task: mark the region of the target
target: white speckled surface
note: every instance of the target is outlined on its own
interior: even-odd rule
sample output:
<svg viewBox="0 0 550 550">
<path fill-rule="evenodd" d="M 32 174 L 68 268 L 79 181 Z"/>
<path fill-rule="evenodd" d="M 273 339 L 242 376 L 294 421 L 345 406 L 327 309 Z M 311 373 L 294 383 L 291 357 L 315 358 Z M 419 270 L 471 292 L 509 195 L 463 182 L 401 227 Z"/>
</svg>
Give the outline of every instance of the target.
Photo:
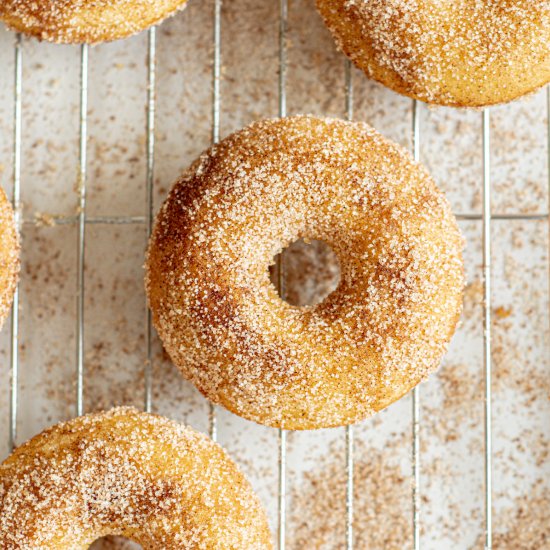
<svg viewBox="0 0 550 550">
<path fill-rule="evenodd" d="M 532 494 L 550 492 L 548 369 L 548 221 L 493 221 L 494 343 L 494 520 L 495 548 L 540 548 L 539 543 L 510 543 L 517 522 L 521 532 L 537 529 L 550 541 L 550 528 L 542 513 L 515 521 L 518 510 L 533 510 Z M 421 387 L 422 547 L 428 550 L 482 548 L 483 496 L 481 222 L 460 222 L 468 243 L 465 255 L 469 286 L 463 321 L 440 371 Z M 53 422 L 70 417 L 74 410 L 76 227 L 28 225 L 24 227 L 20 319 L 21 345 L 19 431 L 20 443 Z M 138 225 L 116 227 L 88 226 L 86 257 L 86 363 L 85 408 L 89 410 L 119 404 L 143 405 L 144 301 L 142 274 L 145 228 Z M 127 41 L 95 47 L 90 50 L 88 215 L 143 215 L 145 211 L 145 162 L 146 34 Z M 38 214 L 73 215 L 76 207 L 79 48 L 24 41 L 22 197 L 26 221 Z M 157 207 L 180 172 L 210 142 L 210 71 L 213 0 L 193 0 L 187 9 L 158 30 L 158 100 L 155 197 Z M 379 482 L 356 479 L 359 493 L 356 511 L 357 548 L 411 548 L 409 491 L 411 403 L 410 395 L 356 429 L 358 472 L 377 460 Z M 221 122 L 222 137 L 258 117 L 277 115 L 278 2 L 235 0 L 224 4 L 222 19 L 223 72 Z M 335 549 L 343 548 L 345 485 L 326 481 L 334 462 L 344 467 L 344 429 L 289 434 L 289 497 L 288 547 Z M 548 212 L 546 90 L 513 104 L 492 109 L 493 207 L 495 213 Z M 344 116 L 344 59 L 336 50 L 310 0 L 290 1 L 288 112 Z M 458 213 L 481 213 L 481 113 L 421 106 L 421 156 Z M 277 431 L 248 423 L 220 409 L 219 440 L 241 464 L 267 508 L 274 532 L 277 518 Z M 412 103 L 355 73 L 355 118 L 367 121 L 387 136 L 410 148 Z M 155 343 L 154 409 L 206 432 L 208 404 L 171 366 Z M 0 28 L 0 184 L 10 193 L 12 168 L 13 34 Z M 5 326 L 0 337 L 0 456 L 7 456 L 9 401 L 9 326 Z M 401 481 L 384 474 L 386 466 L 403 475 Z M 326 501 L 325 485 L 340 505 Z M 398 543 L 389 535 L 399 532 Z M 388 490 L 399 496 L 390 500 Z"/>
</svg>

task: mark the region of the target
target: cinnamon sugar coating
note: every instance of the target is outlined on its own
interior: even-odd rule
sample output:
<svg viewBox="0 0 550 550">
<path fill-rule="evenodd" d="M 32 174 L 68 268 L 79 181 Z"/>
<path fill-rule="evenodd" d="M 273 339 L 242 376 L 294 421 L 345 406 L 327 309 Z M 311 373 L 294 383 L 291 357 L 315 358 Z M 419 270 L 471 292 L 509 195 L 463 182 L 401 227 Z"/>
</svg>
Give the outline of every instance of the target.
<svg viewBox="0 0 550 550">
<path fill-rule="evenodd" d="M 14 214 L 11 205 L 2 189 L 0 189 L 0 328 L 9 314 L 18 278 L 20 266 L 19 254 L 20 250 L 19 244 L 19 240 L 14 220 Z"/>
<path fill-rule="evenodd" d="M 146 261 L 146 286 L 155 326 L 172 360 L 207 398 L 246 418 L 266 425 L 295 429 L 330 427 L 357 422 L 396 401 L 436 368 L 455 329 L 461 309 L 463 281 L 462 240 L 448 203 L 421 165 L 415 163 L 405 150 L 385 139 L 366 124 L 302 116 L 258 122 L 230 136 L 203 154 L 175 185 L 157 217 Z M 330 245 L 340 260 L 341 276 L 339 286 L 320 304 L 304 307 L 291 306 L 281 299 L 269 279 L 268 267 L 280 251 L 297 239 L 319 239 Z"/>
<path fill-rule="evenodd" d="M 144 549 L 268 550 L 272 548 L 265 514 L 246 480 L 222 448 L 200 433 L 159 416 L 139 412 L 130 408 L 117 408 L 108 412 L 83 416 L 50 428 L 18 448 L 0 467 L 0 547 L 5 550 L 58 549 L 85 550 L 98 538 L 111 534 L 124 536 L 141 544 Z"/>
<path fill-rule="evenodd" d="M 137 33 L 165 19 L 184 7 L 188 0 L 0 0 L 0 19 L 9 27 L 17 31 L 45 40 L 58 43 L 96 43 L 121 39 Z"/>
<path fill-rule="evenodd" d="M 550 1 L 541 0 L 316 0 L 318 9 L 340 48 L 354 63 L 370 77 L 400 93 L 429 103 L 461 107 L 476 107 L 507 102 L 536 90 L 550 81 Z"/>
</svg>

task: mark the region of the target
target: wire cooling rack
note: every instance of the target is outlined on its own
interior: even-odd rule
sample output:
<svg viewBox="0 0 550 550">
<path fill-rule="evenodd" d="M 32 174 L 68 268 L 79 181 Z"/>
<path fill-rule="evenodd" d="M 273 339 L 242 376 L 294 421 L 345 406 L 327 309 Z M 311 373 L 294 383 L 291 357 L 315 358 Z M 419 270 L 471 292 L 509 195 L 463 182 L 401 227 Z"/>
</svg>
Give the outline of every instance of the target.
<svg viewBox="0 0 550 550">
<path fill-rule="evenodd" d="M 85 381 L 84 336 L 86 327 L 84 303 L 85 291 L 86 230 L 89 225 L 145 225 L 147 238 L 150 234 L 153 220 L 153 193 L 155 162 L 155 138 L 157 41 L 156 28 L 148 30 L 147 53 L 146 141 L 145 145 L 146 165 L 144 216 L 88 216 L 86 211 L 88 118 L 88 62 L 89 46 L 80 46 L 80 78 L 78 201 L 78 214 L 57 219 L 55 223 L 76 226 L 76 343 L 75 356 L 76 402 L 75 414 L 80 415 L 85 412 L 84 394 L 83 390 Z M 482 213 L 457 213 L 457 219 L 481 221 L 483 280 L 484 456 L 485 465 L 484 488 L 484 537 L 486 550 L 492 549 L 492 406 L 491 383 L 492 375 L 491 328 L 491 227 L 494 220 L 549 220 L 548 212 L 529 214 L 498 214 L 491 211 L 491 173 L 490 108 L 482 111 L 482 150 L 483 168 L 480 180 L 482 195 Z M 21 204 L 22 124 L 23 118 L 23 41 L 21 35 L 15 35 L 14 55 L 15 59 L 13 114 L 14 119 L 12 196 L 17 226 L 34 221 L 22 219 Z M 411 457 L 411 501 L 412 545 L 415 550 L 420 550 L 421 502 L 421 462 L 420 447 L 422 403 L 418 386 L 412 393 Z M 213 38 L 211 117 L 211 142 L 216 143 L 220 136 L 220 120 L 223 110 L 220 88 L 222 56 L 221 41 L 222 28 L 221 17 L 222 0 L 213 0 Z M 16 290 L 11 318 L 9 447 L 13 448 L 17 439 L 19 370 L 19 292 Z M 285 549 L 287 516 L 287 431 L 278 430 L 277 542 L 279 550 Z M 350 426 L 344 429 L 346 460 L 346 514 L 345 549 L 354 549 L 354 427 Z M 278 108 L 279 116 L 286 116 L 287 62 L 288 0 L 280 0 L 279 19 L 279 51 Z M 152 407 L 152 330 L 150 313 L 145 306 L 145 394 L 144 409 L 150 411 Z M 353 77 L 350 61 L 345 61 L 345 103 L 341 113 L 349 120 L 353 119 Z M 420 160 L 421 127 L 418 102 L 411 101 L 412 125 L 411 132 L 414 158 Z M 216 408 L 211 405 L 209 415 L 209 433 L 216 440 L 218 433 Z M 278 285 L 280 293 L 284 296 L 284 257 L 278 263 Z M 550 90 L 547 94 L 547 110 L 550 115 Z M 550 152 L 550 126 L 549 122 L 548 140 Z"/>
</svg>

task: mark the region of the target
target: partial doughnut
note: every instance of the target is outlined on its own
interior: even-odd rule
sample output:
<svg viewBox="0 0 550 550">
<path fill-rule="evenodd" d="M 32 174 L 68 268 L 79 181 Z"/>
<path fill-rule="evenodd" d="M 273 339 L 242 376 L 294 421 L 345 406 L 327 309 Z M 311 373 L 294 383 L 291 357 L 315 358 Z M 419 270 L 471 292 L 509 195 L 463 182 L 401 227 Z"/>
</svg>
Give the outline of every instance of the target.
<svg viewBox="0 0 550 550">
<path fill-rule="evenodd" d="M 162 21 L 184 7 L 188 0 L 0 0 L 0 18 L 9 28 L 43 40 L 59 43 L 98 43 L 126 38 Z"/>
<path fill-rule="evenodd" d="M 237 414 L 263 424 L 291 429 L 312 429 L 354 423 L 390 405 L 436 369 L 457 324 L 461 309 L 463 284 L 462 239 L 448 203 L 423 167 L 412 160 L 409 154 L 365 124 L 303 116 L 287 118 L 260 121 L 228 137 L 202 155 L 174 186 L 158 215 L 149 246 L 146 267 L 146 288 L 155 326 L 172 360 L 205 396 Z M 294 307 L 282 300 L 269 278 L 268 267 L 280 251 L 298 239 L 319 239 L 331 246 L 340 261 L 340 285 L 322 303 L 309 307 Z"/>
<path fill-rule="evenodd" d="M 19 253 L 20 251 L 18 235 L 14 219 L 14 213 L 11 205 L 2 189 L 0 189 L 0 327 L 2 326 L 9 313 L 12 303 L 14 294 L 17 284 L 20 266 Z"/>
<path fill-rule="evenodd" d="M 201 434 L 167 419 L 128 408 L 117 408 L 108 412 L 83 416 L 50 428 L 18 448 L 0 467 L 0 547 L 5 550 L 87 550 L 95 540 L 107 535 L 124 536 L 140 544 L 147 550 L 187 549 L 220 550 L 268 550 L 272 548 L 266 517 L 249 484 L 222 448 Z"/>
<path fill-rule="evenodd" d="M 318 9 L 340 48 L 367 76 L 404 95 L 430 103 L 458 107 L 478 107 L 507 102 L 534 91 L 550 82 L 550 2 L 546 0 L 468 0 L 456 1 L 426 0 L 316 0 Z"/>
</svg>

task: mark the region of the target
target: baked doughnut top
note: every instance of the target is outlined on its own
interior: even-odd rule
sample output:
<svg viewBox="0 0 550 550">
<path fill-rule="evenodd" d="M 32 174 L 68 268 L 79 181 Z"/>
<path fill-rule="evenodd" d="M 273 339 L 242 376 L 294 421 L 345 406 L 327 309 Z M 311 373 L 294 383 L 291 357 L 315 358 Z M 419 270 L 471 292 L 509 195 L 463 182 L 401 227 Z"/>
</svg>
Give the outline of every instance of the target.
<svg viewBox="0 0 550 550">
<path fill-rule="evenodd" d="M 316 0 L 318 9 L 341 50 L 366 74 L 397 92 L 430 103 L 459 107 L 477 107 L 507 102 L 538 89 L 550 81 L 550 1 L 544 0 Z"/>
<path fill-rule="evenodd" d="M 14 213 L 11 205 L 2 189 L 0 189 L 0 327 L 1 327 L 9 313 L 17 283 L 20 267 L 19 255 L 20 251 L 19 239 L 14 219 Z"/>
<path fill-rule="evenodd" d="M 185 6 L 187 0 L 0 0 L 0 18 L 12 29 L 41 39 L 59 43 L 96 43 L 124 38 L 137 33 L 163 20 Z"/>
<path fill-rule="evenodd" d="M 19 447 L 0 466 L 0 547 L 4 550 L 87 550 L 95 540 L 107 535 L 121 535 L 141 544 L 144 549 L 268 550 L 272 548 L 266 517 L 249 484 L 222 448 L 202 434 L 160 416 L 143 413 L 131 408 L 118 408 L 107 412 L 83 416 L 54 426 Z"/>
<path fill-rule="evenodd" d="M 400 147 L 385 139 L 366 124 L 303 116 L 260 121 L 228 137 L 201 156 L 174 187 L 158 215 L 150 243 L 146 267 L 146 285 L 155 326 L 172 360 L 206 397 L 240 415 L 260 423 L 294 430 L 336 426 L 358 421 L 393 403 L 437 367 L 458 321 L 461 308 L 463 280 L 462 248 L 463 242 L 448 203 L 423 168 Z M 295 308 L 281 299 L 269 278 L 268 267 L 281 250 L 297 239 L 319 239 L 330 245 L 340 261 L 341 277 L 338 288 L 318 305 Z"/>
</svg>

